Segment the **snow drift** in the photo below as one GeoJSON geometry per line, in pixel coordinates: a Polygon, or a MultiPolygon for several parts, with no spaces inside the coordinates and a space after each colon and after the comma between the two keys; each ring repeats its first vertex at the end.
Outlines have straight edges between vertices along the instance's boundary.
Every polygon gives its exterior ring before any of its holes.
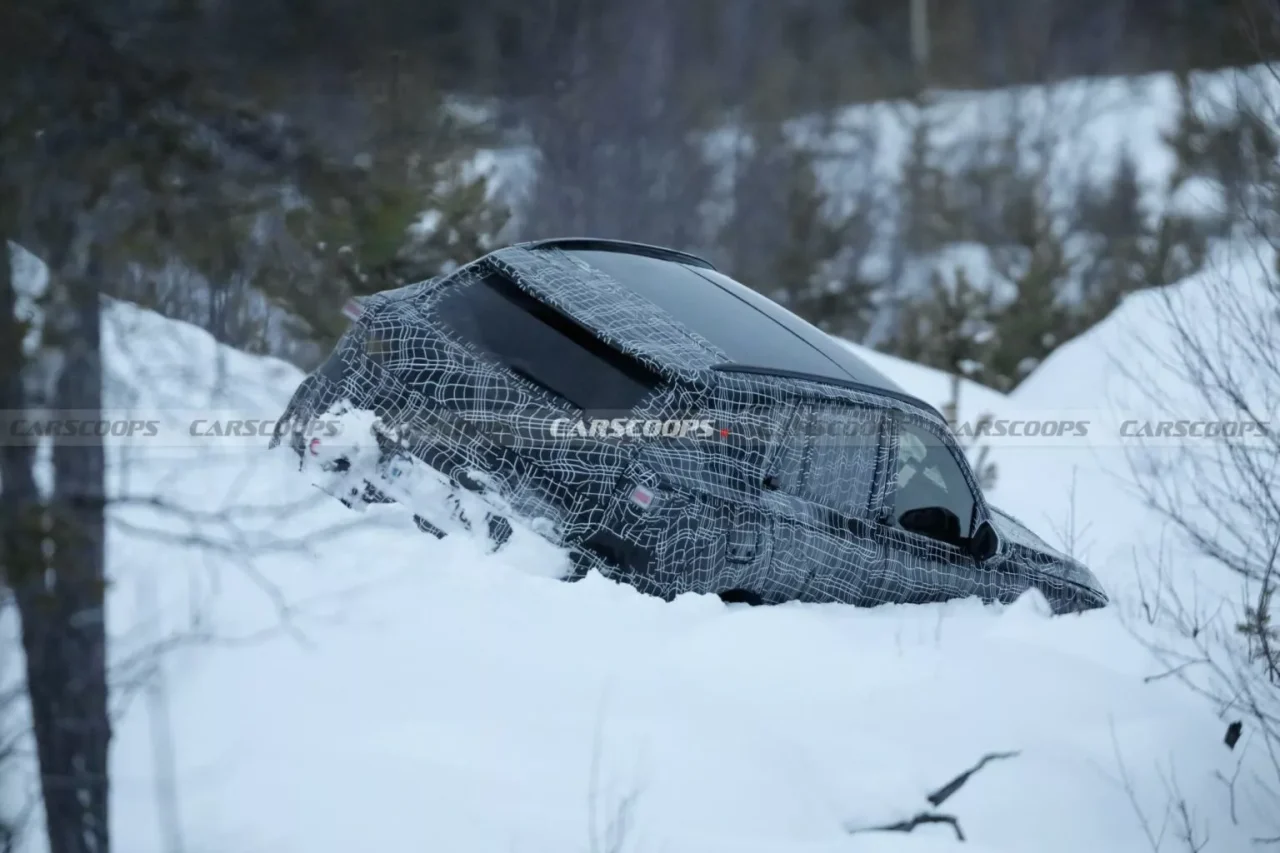
{"type": "MultiPolygon", "coordinates": [[[[112,488],[135,499],[112,508],[110,621],[118,678],[112,809],[118,848],[132,852],[227,851],[605,850],[610,834],[625,836],[619,849],[710,850],[947,849],[958,842],[947,825],[924,825],[910,834],[849,831],[890,825],[929,808],[924,797],[992,751],[1019,753],[981,769],[940,811],[957,816],[972,850],[1146,850],[1141,814],[1159,824],[1175,780],[1201,827],[1227,848],[1257,832],[1264,816],[1241,809],[1238,827],[1215,771],[1230,775],[1234,756],[1222,744],[1223,721],[1174,679],[1145,683],[1153,662],[1112,610],[1052,619],[1033,595],[1003,610],[969,601],[924,607],[787,606],[751,609],[691,595],[668,605],[594,576],[574,585],[540,577],[559,556],[532,543],[489,556],[468,540],[424,537],[398,507],[376,508],[359,517],[304,484],[288,454],[210,441],[151,450],[142,441],[112,445],[112,488]]],[[[220,348],[203,332],[119,303],[107,311],[113,406],[184,411],[202,407],[273,417],[301,376],[288,366],[220,348]]],[[[1061,461],[1042,448],[1033,459],[1005,460],[998,499],[1052,539],[1040,516],[1056,515],[1061,461]]],[[[879,366],[929,400],[943,378],[882,358],[879,366]]],[[[1143,527],[1136,507],[1114,503],[1087,507],[1090,520],[1129,512],[1127,530],[1143,527]]],[[[1105,560],[1093,564],[1106,584],[1130,569],[1105,560]]],[[[974,404],[1015,407],[1017,402],[988,391],[974,404]]],[[[1081,358],[1077,387],[1095,387],[1081,358]]]]}
{"type": "MultiPolygon", "coordinates": [[[[109,408],[161,417],[182,442],[110,441],[110,463],[109,617],[118,711],[112,759],[114,845],[126,853],[419,853],[426,849],[509,852],[942,850],[959,843],[948,824],[922,825],[909,834],[876,830],[930,809],[925,797],[990,753],[1018,753],[983,767],[937,811],[956,817],[972,851],[1150,851],[1152,833],[1178,834],[1170,803],[1185,797],[1193,832],[1219,850],[1245,850],[1250,838],[1278,832],[1266,803],[1227,791],[1239,757],[1221,743],[1226,721],[1177,679],[1165,678],[1127,621],[1150,551],[1161,548],[1183,580],[1210,582],[1193,553],[1168,546],[1166,527],[1146,510],[1128,482],[1125,449],[1113,441],[995,441],[995,503],[1088,562],[1117,603],[1104,611],[1051,619],[1034,594],[1005,609],[968,602],[861,610],[835,605],[747,608],[693,595],[667,604],[594,576],[574,585],[552,580],[564,556],[535,540],[487,556],[469,539],[425,537],[397,506],[355,515],[305,483],[287,451],[267,452],[264,440],[189,433],[190,415],[260,420],[277,417],[301,376],[292,366],[220,348],[206,333],[121,303],[105,311],[109,408]]],[[[1139,294],[1093,331],[1059,350],[1011,397],[965,382],[959,417],[1037,418],[1059,411],[1120,412],[1140,404],[1140,392],[1183,393],[1161,374],[1142,387],[1116,373],[1113,355],[1141,334],[1159,337],[1151,294],[1139,294]]],[[[1134,146],[1156,173],[1167,168],[1140,143],[1157,144],[1162,100],[1151,95],[1150,115],[1092,129],[1087,145],[1106,147],[1109,132],[1134,146]]],[[[935,405],[948,399],[948,376],[868,352],[878,369],[935,405]]],[[[37,831],[29,836],[28,853],[44,850],[37,831]]],[[[1178,286],[1193,296],[1202,281],[1178,286]]]]}

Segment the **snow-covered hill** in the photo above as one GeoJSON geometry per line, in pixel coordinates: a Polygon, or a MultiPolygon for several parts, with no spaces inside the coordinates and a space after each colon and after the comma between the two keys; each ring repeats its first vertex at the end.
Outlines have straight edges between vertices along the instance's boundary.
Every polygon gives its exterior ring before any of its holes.
{"type": "MultiPolygon", "coordinates": [[[[1157,294],[1138,294],[1098,327],[1054,353],[1011,397],[965,382],[960,397],[960,420],[1086,418],[1096,425],[1085,438],[989,439],[999,471],[992,499],[1046,537],[1085,558],[1117,601],[1113,609],[1049,619],[1031,597],[1003,610],[966,602],[924,607],[785,606],[751,610],[692,595],[668,605],[595,577],[570,586],[547,578],[563,558],[541,542],[522,542],[494,557],[463,540],[431,540],[394,506],[352,514],[299,479],[286,452],[267,452],[262,437],[190,431],[191,419],[261,421],[276,417],[301,376],[292,366],[223,349],[200,330],[118,303],[106,312],[111,414],[164,420],[160,438],[111,439],[110,478],[118,496],[109,533],[110,623],[118,689],[112,784],[115,848],[124,853],[420,853],[437,850],[511,853],[921,851],[1151,851],[1173,799],[1185,796],[1206,850],[1248,850],[1250,837],[1280,833],[1265,803],[1231,796],[1219,777],[1234,778],[1238,756],[1221,743],[1225,724],[1202,698],[1162,672],[1125,618],[1134,608],[1134,583],[1157,547],[1180,580],[1211,586],[1214,577],[1133,494],[1119,423],[1129,415],[1157,417],[1149,398],[1186,396],[1170,374],[1131,376],[1116,368],[1151,357],[1131,349],[1140,338],[1161,346],[1157,294]],[[982,768],[940,811],[957,817],[968,839],[962,847],[946,824],[851,836],[848,829],[890,825],[929,808],[924,797],[991,752],[1019,752],[982,768]]],[[[1078,157],[1128,144],[1153,183],[1168,171],[1158,140],[1173,94],[1166,82],[1140,82],[1131,102],[1078,138],[1078,157]]],[[[936,371],[863,350],[876,367],[934,405],[948,400],[950,379],[936,371]]],[[[1193,279],[1177,287],[1194,304],[1206,281],[1193,279]]],[[[979,102],[988,96],[956,96],[938,109],[979,102]]],[[[1174,824],[1161,850],[1179,849],[1174,824]]]]}
{"type": "MultiPolygon", "coordinates": [[[[1032,597],[1003,610],[962,602],[926,607],[787,606],[750,610],[691,595],[668,605],[595,577],[573,586],[541,577],[559,556],[529,543],[489,558],[466,542],[423,537],[395,507],[358,516],[304,486],[286,454],[213,438],[179,445],[125,441],[111,453],[115,490],[172,506],[117,506],[110,536],[110,624],[121,681],[113,757],[116,848],[131,853],[276,853],[571,850],[770,851],[951,849],[958,843],[947,825],[850,836],[846,828],[890,825],[928,807],[924,797],[990,752],[1019,751],[982,769],[941,811],[958,816],[972,851],[1149,850],[1136,805],[1157,824],[1168,805],[1172,776],[1219,849],[1242,849],[1263,818],[1243,806],[1234,826],[1226,791],[1213,774],[1235,768],[1212,710],[1172,678],[1143,683],[1155,666],[1113,609],[1077,617],[1048,619],[1032,597]],[[157,643],[168,649],[149,691],[134,692],[157,643]],[[621,847],[606,840],[620,817],[629,820],[621,847]]],[[[275,416],[300,376],[286,365],[221,349],[204,333],[123,304],[107,312],[112,406],[185,413],[204,407],[260,418],[275,416]]],[[[1052,540],[1068,468],[1102,478],[1081,449],[1070,465],[1043,447],[1022,456],[1002,446],[998,500],[1052,540]]],[[[1079,513],[1108,531],[1094,567],[1109,586],[1131,569],[1112,558],[1146,523],[1135,505],[1089,502],[1079,513]]],[[[876,365],[931,401],[947,381],[933,371],[881,357],[876,365]]],[[[1092,346],[1085,340],[1059,357],[1082,398],[1098,385],[1092,346]]],[[[976,408],[1015,410],[1022,402],[985,390],[967,394],[976,408]]]]}

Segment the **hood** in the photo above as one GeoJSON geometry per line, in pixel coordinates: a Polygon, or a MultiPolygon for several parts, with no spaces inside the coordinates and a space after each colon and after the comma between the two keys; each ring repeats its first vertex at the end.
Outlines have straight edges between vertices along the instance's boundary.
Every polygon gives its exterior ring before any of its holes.
{"type": "Polygon", "coordinates": [[[1041,565],[1041,570],[1093,591],[1106,600],[1106,594],[1097,578],[1083,563],[1050,545],[1011,515],[995,507],[990,507],[992,523],[1003,541],[1016,550],[1025,549],[1045,556],[1053,560],[1050,565],[1041,565]]]}

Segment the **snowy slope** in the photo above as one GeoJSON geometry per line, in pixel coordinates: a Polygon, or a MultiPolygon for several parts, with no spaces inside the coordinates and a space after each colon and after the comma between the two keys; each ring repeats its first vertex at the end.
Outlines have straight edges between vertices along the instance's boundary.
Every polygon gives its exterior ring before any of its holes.
{"type": "MultiPolygon", "coordinates": [[[[268,453],[258,438],[198,437],[113,442],[110,473],[115,492],[133,498],[114,509],[109,543],[110,621],[119,690],[113,762],[115,848],[126,853],[420,853],[424,851],[762,851],[1151,851],[1139,810],[1159,832],[1175,784],[1213,850],[1248,850],[1250,837],[1280,832],[1263,804],[1240,797],[1235,814],[1216,772],[1231,777],[1237,756],[1221,745],[1225,721],[1174,679],[1143,680],[1160,670],[1123,620],[1133,605],[1135,555],[1165,544],[1163,528],[1128,490],[1126,447],[1109,432],[1120,416],[1147,411],[1140,391],[1180,394],[1171,376],[1124,377],[1111,356],[1158,327],[1146,295],[1132,298],[1107,322],[1057,352],[1011,397],[965,382],[959,418],[1041,419],[1074,413],[1099,422],[1089,440],[992,440],[999,476],[991,498],[1057,545],[1075,509],[1078,540],[1074,545],[1117,599],[1116,608],[1071,618],[1047,619],[1032,598],[1004,610],[967,603],[860,611],[838,606],[726,607],[716,599],[688,596],[668,605],[595,577],[571,586],[544,578],[561,555],[532,542],[490,558],[466,542],[428,539],[395,507],[352,514],[298,479],[285,453],[268,453]],[[850,837],[844,827],[891,824],[927,807],[924,797],[990,751],[1021,751],[982,770],[940,810],[959,817],[969,842],[960,847],[947,825],[850,837]],[[624,845],[609,844],[607,827],[631,794],[635,803],[624,845]]],[[[286,364],[221,349],[204,333],[122,304],[108,311],[109,407],[166,417],[167,435],[185,436],[192,413],[274,419],[301,376],[286,364]]],[[[1081,134],[1072,155],[1086,160],[1127,143],[1154,184],[1169,168],[1158,137],[1172,94],[1166,79],[1138,80],[1133,96],[1081,134]]],[[[863,350],[876,367],[936,406],[948,400],[949,379],[936,371],[863,350]]],[[[950,128],[964,128],[1003,107],[993,95],[944,98],[950,128]]],[[[850,114],[883,130],[901,104],[850,114]]],[[[1172,552],[1182,577],[1196,578],[1199,564],[1186,550],[1172,552]]],[[[883,157],[900,153],[906,139],[880,132],[883,157]]]]}
{"type": "MultiPolygon", "coordinates": [[[[952,377],[940,370],[911,362],[849,341],[840,340],[840,343],[896,382],[905,390],[941,410],[952,396],[952,377]]],[[[962,379],[959,388],[958,419],[971,422],[987,412],[1007,412],[1011,405],[1008,397],[1000,392],[968,379],[962,379]]]]}
{"type": "MultiPolygon", "coordinates": [[[[1133,485],[1135,469],[1155,464],[1171,467],[1168,477],[1206,477],[1205,468],[1190,461],[1189,452],[1207,462],[1215,452],[1212,440],[1188,438],[1166,440],[1123,437],[1119,426],[1127,419],[1236,421],[1245,416],[1236,406],[1213,411],[1186,382],[1170,320],[1171,312],[1194,320],[1195,335],[1231,374],[1246,378],[1251,367],[1240,360],[1248,345],[1231,343],[1229,337],[1262,328],[1261,322],[1227,319],[1215,300],[1230,299],[1233,316],[1266,318],[1274,311],[1274,296],[1261,285],[1274,265],[1274,252],[1255,245],[1221,245],[1202,273],[1166,289],[1133,294],[1103,323],[1058,350],[1009,397],[1015,409],[1026,413],[1077,411],[1099,425],[1086,441],[1062,442],[1062,448],[1017,448],[1048,478],[1059,483],[1076,471],[1076,507],[1089,509],[1088,557],[1108,568],[1161,553],[1165,561],[1179,564],[1178,574],[1200,595],[1239,596],[1234,582],[1221,586],[1222,571],[1201,570],[1198,556],[1171,537],[1168,523],[1141,509],[1142,502],[1133,485]]],[[[1036,478],[1001,485],[999,498],[1014,503],[1035,500],[1042,510],[1061,519],[1069,514],[1070,495],[1048,495],[1036,478]]],[[[1249,401],[1264,421],[1280,419],[1274,394],[1242,382],[1249,401]]],[[[1135,580],[1131,567],[1127,573],[1104,569],[1103,581],[1113,588],[1135,580]]],[[[1002,447],[1006,460],[1014,449],[1002,447]]]]}
{"type": "MultiPolygon", "coordinates": [[[[1028,599],[1003,612],[969,603],[860,611],[838,606],[726,607],[716,599],[688,596],[668,605],[595,577],[574,586],[538,577],[550,555],[527,547],[487,558],[464,542],[438,542],[417,533],[395,508],[358,517],[327,499],[316,502],[283,454],[210,440],[209,445],[149,449],[139,441],[113,457],[117,489],[180,504],[183,514],[120,507],[110,538],[111,628],[124,678],[158,639],[172,640],[156,692],[122,692],[113,758],[116,847],[129,853],[270,853],[601,850],[620,803],[635,793],[627,851],[941,850],[958,847],[948,826],[925,826],[910,834],[847,835],[843,827],[891,824],[925,807],[924,796],[991,751],[1022,751],[981,771],[941,810],[959,816],[973,851],[1147,850],[1145,835],[1121,780],[1127,772],[1141,808],[1157,823],[1167,804],[1170,771],[1221,849],[1242,849],[1261,819],[1249,811],[1232,827],[1224,789],[1211,775],[1233,769],[1215,715],[1172,679],[1143,684],[1153,664],[1111,611],[1050,620],[1028,599]],[[308,553],[295,537],[319,531],[329,537],[308,553]]],[[[112,367],[125,381],[113,388],[113,405],[238,408],[247,417],[273,417],[299,376],[285,365],[219,349],[201,332],[126,306],[113,306],[107,345],[112,367]]],[[[906,368],[895,378],[923,395],[938,375],[906,368]]]]}

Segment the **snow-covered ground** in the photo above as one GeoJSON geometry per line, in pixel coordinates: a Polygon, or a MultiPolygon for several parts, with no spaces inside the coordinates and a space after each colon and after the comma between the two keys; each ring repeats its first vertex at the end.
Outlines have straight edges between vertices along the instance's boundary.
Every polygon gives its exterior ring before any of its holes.
{"type": "MultiPolygon", "coordinates": [[[[119,689],[112,772],[115,848],[126,853],[419,853],[436,850],[520,853],[875,851],[1182,851],[1167,809],[1182,796],[1207,850],[1248,850],[1251,837],[1277,834],[1276,817],[1241,784],[1233,800],[1220,777],[1233,778],[1239,754],[1222,745],[1226,724],[1203,699],[1161,670],[1133,629],[1134,581],[1158,547],[1181,579],[1212,585],[1213,573],[1177,545],[1131,490],[1126,444],[1101,425],[1087,441],[992,440],[999,476],[991,498],[1057,545],[1075,516],[1074,545],[1117,599],[1114,608],[1050,619],[1032,596],[1007,609],[960,602],[924,607],[786,606],[750,609],[692,595],[667,604],[595,577],[570,585],[547,578],[562,556],[535,540],[487,557],[467,540],[427,538],[394,506],[356,515],[305,485],[285,452],[267,452],[260,439],[111,440],[110,472],[115,493],[140,498],[114,506],[109,542],[110,622],[119,689]],[[923,825],[910,834],[849,831],[892,824],[929,808],[924,797],[990,753],[1016,752],[984,768],[937,811],[956,816],[969,840],[961,847],[948,825],[923,825]]],[[[196,410],[259,420],[277,415],[301,376],[286,364],[220,348],[202,331],[118,303],[107,311],[108,407],[170,418],[177,432],[196,410]]],[[[1155,294],[1134,295],[1107,321],[1054,354],[1010,397],[966,382],[959,418],[1039,419],[1075,411],[1113,425],[1118,413],[1146,412],[1153,389],[1170,400],[1183,393],[1168,375],[1126,376],[1115,365],[1138,358],[1126,349],[1139,337],[1162,342],[1155,294]]],[[[926,368],[867,352],[880,370],[935,405],[949,397],[949,378],[926,368]]],[[[1203,281],[1178,285],[1193,300],[1203,281]]]]}
{"type": "MultiPolygon", "coordinates": [[[[156,642],[169,648],[150,691],[122,691],[112,759],[116,847],[129,853],[383,851],[774,850],[948,850],[958,843],[947,825],[922,826],[913,833],[848,834],[848,828],[888,825],[928,808],[924,797],[992,751],[1020,754],[988,765],[938,811],[958,816],[972,851],[1150,850],[1138,810],[1158,829],[1176,784],[1217,849],[1240,849],[1268,827],[1257,804],[1237,803],[1238,827],[1216,772],[1231,776],[1236,756],[1221,744],[1225,722],[1174,678],[1143,682],[1157,667],[1123,622],[1124,606],[1070,618],[1048,618],[1032,597],[1004,610],[963,602],[927,607],[786,606],[752,610],[690,595],[668,605],[597,578],[567,585],[544,577],[559,554],[530,543],[487,557],[468,541],[426,538],[394,507],[357,516],[304,485],[286,454],[211,439],[203,445],[150,448],[141,440],[113,444],[114,488],[137,497],[156,495],[177,509],[118,506],[110,537],[111,628],[122,679],[142,674],[156,642]],[[630,814],[622,846],[610,845],[609,825],[630,814]]],[[[121,304],[107,313],[113,406],[183,412],[205,406],[260,419],[279,411],[300,375],[287,365],[219,348],[202,332],[121,304]]],[[[1154,527],[1085,448],[1019,450],[997,447],[1001,476],[993,498],[1054,541],[1072,469],[1085,495],[1078,514],[1094,528],[1090,558],[1104,584],[1121,591],[1133,565],[1121,552],[1145,544],[1154,527]]],[[[1095,356],[1135,308],[1128,307],[1046,366],[1054,392],[1095,405],[1107,362],[1095,356]]],[[[907,389],[941,403],[948,380],[925,368],[870,356],[907,389]]],[[[1003,415],[1036,405],[1034,381],[1023,400],[970,386],[962,396],[962,418],[982,408],[1003,415]]]]}

